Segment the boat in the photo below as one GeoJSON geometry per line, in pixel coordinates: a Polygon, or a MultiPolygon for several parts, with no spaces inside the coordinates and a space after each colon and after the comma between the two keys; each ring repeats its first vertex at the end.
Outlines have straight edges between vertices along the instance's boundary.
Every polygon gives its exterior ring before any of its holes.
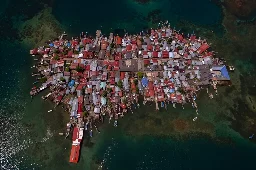
{"type": "Polygon", "coordinates": [[[253,134],[248,138],[251,139],[254,137],[254,134],[253,134]]]}
{"type": "Polygon", "coordinates": [[[88,121],[85,125],[85,130],[88,130],[88,123],[89,125],[88,121]]]}
{"type": "Polygon", "coordinates": [[[117,127],[118,123],[116,119],[114,122],[114,126],[117,127]]]}
{"type": "Polygon", "coordinates": [[[164,107],[164,102],[161,102],[161,107],[164,107]]]}
{"type": "Polygon", "coordinates": [[[35,84],[39,82],[40,81],[37,81],[33,82],[33,84],[35,84]]]}
{"type": "Polygon", "coordinates": [[[52,112],[52,110],[48,110],[48,114],[50,112],[52,112]]]}
{"type": "Polygon", "coordinates": [[[197,119],[197,117],[193,118],[193,121],[196,121],[197,119]]]}
{"type": "Polygon", "coordinates": [[[94,131],[90,130],[90,137],[93,137],[93,132],[94,131]]]}

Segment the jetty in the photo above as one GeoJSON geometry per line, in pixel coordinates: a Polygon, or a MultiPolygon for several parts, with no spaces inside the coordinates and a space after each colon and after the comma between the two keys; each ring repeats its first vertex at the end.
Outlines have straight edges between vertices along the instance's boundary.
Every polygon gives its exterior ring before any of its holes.
{"type": "MultiPolygon", "coordinates": [[[[216,52],[212,51],[208,41],[197,36],[193,33],[186,35],[172,27],[167,23],[160,23],[157,29],[152,28],[135,35],[125,34],[123,37],[110,33],[109,37],[102,35],[101,30],[97,30],[95,37],[82,33],[77,37],[73,37],[69,40],[65,38],[67,34],[63,34],[57,39],[48,41],[45,45],[34,49],[30,50],[30,54],[37,57],[40,56],[40,62],[37,68],[40,73],[46,80],[40,88],[33,87],[30,94],[35,95],[46,88],[50,87],[50,93],[43,98],[48,98],[58,105],[62,104],[66,111],[68,111],[70,116],[70,121],[67,125],[66,139],[71,131],[73,131],[72,142],[72,147],[70,157],[70,162],[77,163],[79,159],[80,146],[86,129],[93,138],[93,126],[95,120],[99,120],[103,121],[105,117],[109,117],[109,122],[114,121],[114,126],[117,126],[118,118],[124,116],[129,112],[133,114],[142,98],[143,104],[155,105],[157,111],[161,111],[161,109],[168,109],[167,105],[170,103],[176,109],[176,104],[180,104],[184,110],[185,104],[190,104],[194,108],[197,115],[192,121],[196,121],[198,117],[198,107],[196,103],[196,95],[200,89],[206,87],[208,94],[208,89],[212,86],[217,96],[217,85],[228,85],[231,83],[227,68],[219,58],[216,52]]],[[[209,94],[209,98],[213,98],[213,94],[209,94]]],[[[99,131],[95,125],[96,132],[99,131]]]]}

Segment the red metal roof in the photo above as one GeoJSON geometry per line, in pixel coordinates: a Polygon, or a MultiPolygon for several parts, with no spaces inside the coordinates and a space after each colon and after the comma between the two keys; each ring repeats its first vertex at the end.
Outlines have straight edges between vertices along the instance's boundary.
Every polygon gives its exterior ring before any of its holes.
{"type": "Polygon", "coordinates": [[[117,45],[121,45],[122,43],[122,38],[118,36],[116,36],[115,39],[117,45]]]}
{"type": "Polygon", "coordinates": [[[201,53],[200,54],[207,50],[210,46],[206,43],[205,43],[201,45],[197,51],[199,52],[197,53],[201,53]]]}
{"type": "Polygon", "coordinates": [[[153,46],[151,45],[147,45],[147,49],[148,51],[152,51],[153,50],[153,46]]]}
{"type": "Polygon", "coordinates": [[[127,52],[128,51],[131,51],[132,49],[132,45],[130,44],[129,43],[126,47],[127,52]]]}
{"type": "Polygon", "coordinates": [[[150,60],[144,60],[144,64],[147,65],[145,64],[150,64],[150,60]]]}
{"type": "Polygon", "coordinates": [[[149,80],[148,85],[149,90],[153,90],[154,86],[153,87],[153,83],[154,82],[150,81],[149,80]]]}
{"type": "Polygon", "coordinates": [[[70,156],[70,158],[69,162],[74,163],[78,163],[78,161],[80,153],[79,154],[80,150],[80,145],[72,145],[70,156]]]}
{"type": "Polygon", "coordinates": [[[152,97],[156,94],[155,93],[154,90],[149,90],[149,96],[152,97]]]}
{"type": "Polygon", "coordinates": [[[167,51],[162,51],[162,57],[165,58],[169,58],[169,52],[167,51]]]}
{"type": "Polygon", "coordinates": [[[177,39],[178,37],[178,40],[182,41],[183,39],[183,35],[179,34],[178,33],[177,39]]]}
{"type": "Polygon", "coordinates": [[[158,52],[157,51],[153,51],[153,57],[158,57],[158,52]]]}
{"type": "Polygon", "coordinates": [[[122,81],[125,77],[125,72],[120,72],[120,78],[122,81]]]}
{"type": "Polygon", "coordinates": [[[76,127],[75,126],[73,130],[72,141],[75,141],[78,137],[78,133],[79,129],[76,127]]]}
{"type": "Polygon", "coordinates": [[[196,40],[196,36],[194,35],[190,37],[191,41],[195,41],[196,40]]]}

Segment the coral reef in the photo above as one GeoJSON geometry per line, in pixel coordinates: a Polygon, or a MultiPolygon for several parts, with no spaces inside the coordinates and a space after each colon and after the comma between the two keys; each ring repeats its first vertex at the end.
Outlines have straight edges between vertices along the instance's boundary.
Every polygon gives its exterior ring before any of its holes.
{"type": "Polygon", "coordinates": [[[224,0],[223,4],[226,8],[228,10],[233,14],[237,16],[238,17],[245,18],[249,17],[254,14],[255,14],[256,10],[256,1],[254,0],[224,0]]]}
{"type": "Polygon", "coordinates": [[[59,22],[58,22],[52,14],[52,9],[50,8],[46,8],[37,15],[21,24],[18,29],[19,31],[19,35],[23,43],[27,45],[42,45],[47,41],[50,39],[56,38],[57,37],[61,34],[63,29],[59,22]]]}

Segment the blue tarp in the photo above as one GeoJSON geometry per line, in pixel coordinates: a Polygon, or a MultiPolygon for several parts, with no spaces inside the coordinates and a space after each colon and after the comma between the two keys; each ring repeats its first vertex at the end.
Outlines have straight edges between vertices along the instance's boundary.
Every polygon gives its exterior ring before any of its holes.
{"type": "Polygon", "coordinates": [[[170,93],[174,93],[176,91],[174,89],[170,89],[169,91],[170,93]]]}
{"type": "Polygon", "coordinates": [[[52,43],[50,43],[49,46],[52,47],[55,45],[52,43]]]}
{"type": "Polygon", "coordinates": [[[229,80],[230,80],[230,79],[226,66],[223,66],[221,70],[219,71],[221,71],[221,75],[225,78],[229,80]]]}
{"type": "Polygon", "coordinates": [[[68,41],[66,44],[67,47],[70,47],[71,45],[70,41],[69,43],[68,41]]]}
{"type": "Polygon", "coordinates": [[[73,87],[75,83],[75,81],[73,80],[71,80],[68,85],[70,86],[68,87],[73,87]]]}
{"type": "Polygon", "coordinates": [[[147,87],[148,85],[148,79],[145,77],[143,77],[141,81],[142,85],[142,86],[147,87]]]}

